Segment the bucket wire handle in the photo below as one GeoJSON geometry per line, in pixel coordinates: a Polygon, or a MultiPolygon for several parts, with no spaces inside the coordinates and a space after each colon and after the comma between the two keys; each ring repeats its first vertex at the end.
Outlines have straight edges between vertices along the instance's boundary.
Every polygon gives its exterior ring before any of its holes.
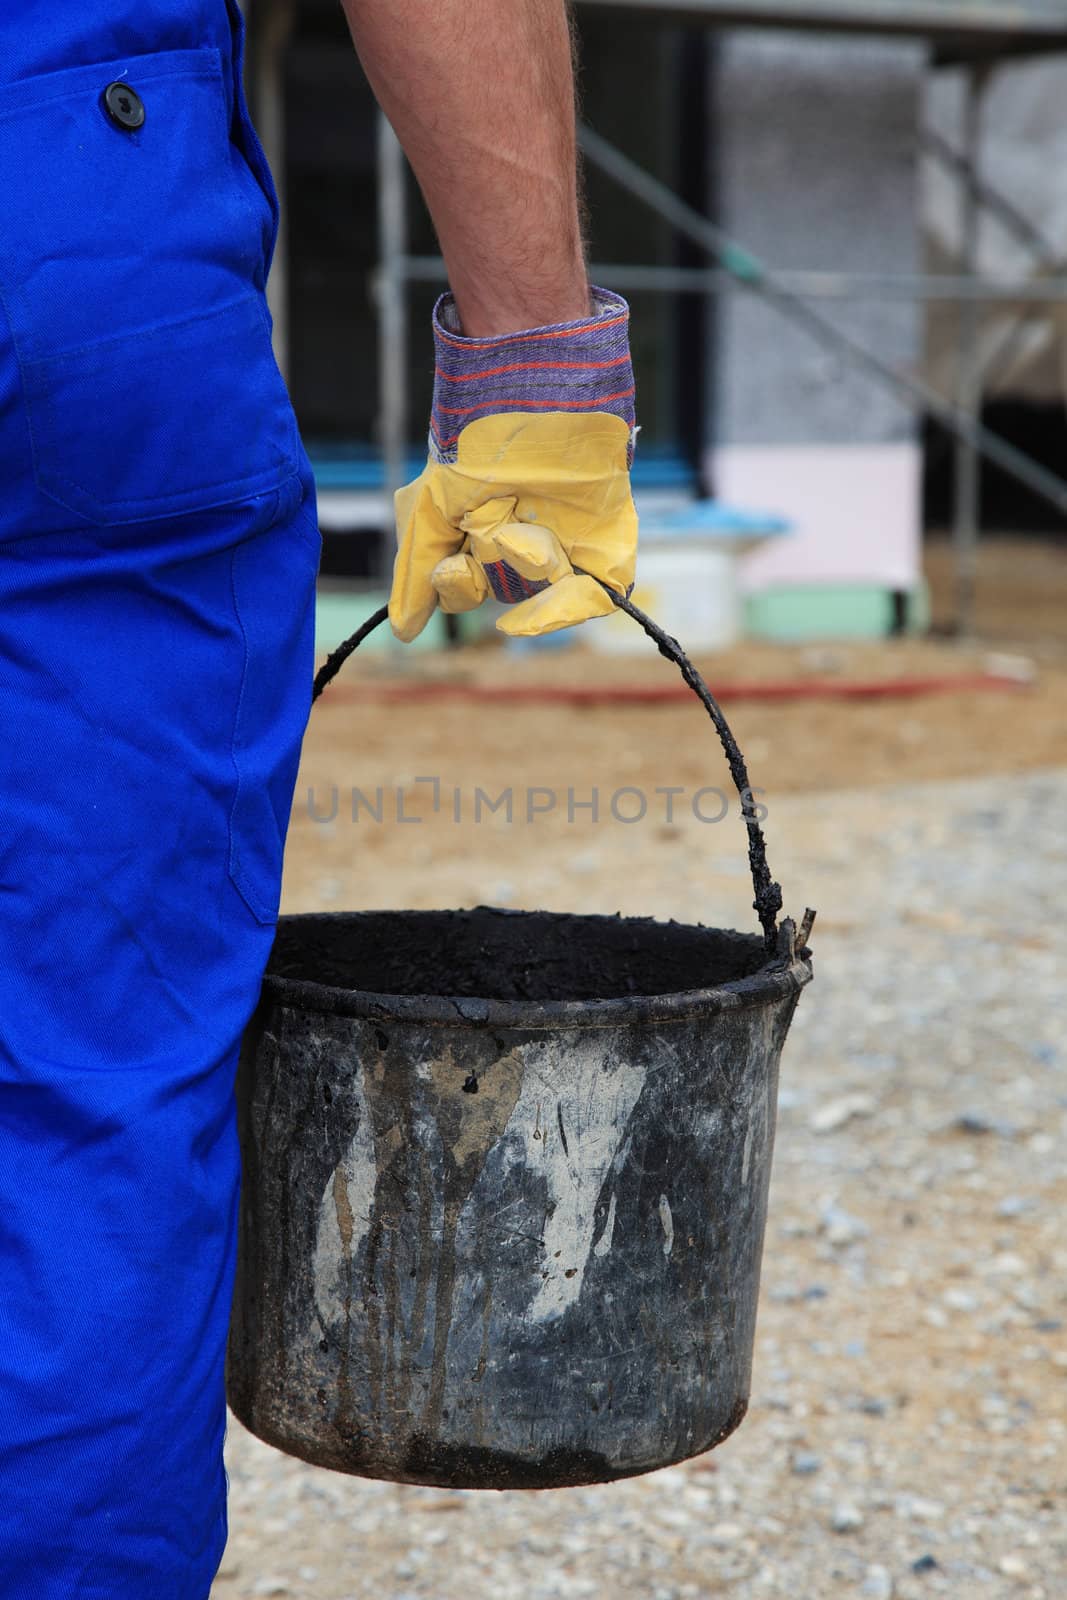
{"type": "MultiPolygon", "coordinates": [[[[772,879],[766,857],[766,846],[743,755],[721,709],[702,677],[677,641],[628,598],[623,597],[602,583],[614,605],[635,620],[657,647],[661,655],[677,666],[683,679],[701,701],[713,723],[725,753],[731,776],[740,797],[742,814],[748,832],[748,856],[755,896],[753,904],[762,928],[767,949],[773,954],[778,950],[777,915],[782,906],[782,892],[778,883],[772,879]]],[[[388,618],[388,605],[383,605],[364,622],[359,629],[330,654],[315,677],[312,698],[316,700],[361,642],[388,618]]]]}

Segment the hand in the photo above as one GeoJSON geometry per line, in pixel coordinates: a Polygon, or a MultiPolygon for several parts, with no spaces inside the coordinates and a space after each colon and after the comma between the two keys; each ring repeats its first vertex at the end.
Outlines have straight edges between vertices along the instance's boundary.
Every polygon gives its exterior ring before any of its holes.
{"type": "Polygon", "coordinates": [[[610,613],[615,608],[597,578],[625,596],[634,580],[638,522],[630,490],[627,455],[630,430],[621,418],[605,413],[516,413],[479,418],[460,432],[456,464],[429,462],[420,477],[395,495],[400,542],[390,601],[390,620],[397,637],[410,641],[423,629],[438,604],[447,612],[467,612],[492,595],[513,605],[496,623],[509,636],[545,633],[610,613]]]}
{"type": "Polygon", "coordinates": [[[594,290],[599,317],[490,339],[466,340],[449,331],[445,296],[433,317],[438,359],[430,458],[422,474],[395,494],[399,544],[389,608],[393,633],[406,642],[418,636],[439,604],[447,613],[472,610],[491,595],[513,607],[496,624],[509,635],[545,633],[610,613],[615,608],[601,583],[624,595],[633,584],[638,525],[628,477],[633,445],[633,386],[626,332],[628,308],[617,296],[594,290]],[[449,418],[484,411],[452,433],[449,418]]]}

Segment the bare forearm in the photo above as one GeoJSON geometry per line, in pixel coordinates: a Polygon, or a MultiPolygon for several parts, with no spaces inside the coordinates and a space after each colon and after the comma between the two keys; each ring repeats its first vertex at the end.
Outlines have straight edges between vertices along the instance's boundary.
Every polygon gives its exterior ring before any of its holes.
{"type": "Polygon", "coordinates": [[[342,0],[363,68],[414,169],[437,232],[464,333],[476,337],[584,317],[590,310],[577,196],[572,55],[566,0],[342,0]]]}

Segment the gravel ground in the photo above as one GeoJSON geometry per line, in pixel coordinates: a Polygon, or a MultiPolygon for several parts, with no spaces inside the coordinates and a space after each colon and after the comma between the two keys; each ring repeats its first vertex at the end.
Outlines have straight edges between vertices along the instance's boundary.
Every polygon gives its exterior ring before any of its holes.
{"type": "MultiPolygon", "coordinates": [[[[706,1596],[923,1600],[938,1595],[1057,1600],[1067,1593],[1067,1246],[1060,1223],[1067,1197],[1067,1014],[1058,913],[1067,887],[1067,769],[779,797],[768,822],[773,864],[793,914],[816,903],[816,983],[803,996],[785,1056],[751,1411],[738,1433],[715,1453],[644,1478],[602,1488],[483,1496],[371,1483],[313,1469],[273,1451],[230,1424],[231,1540],[212,1600],[278,1595],[313,1600],[538,1600],[574,1596],[685,1600],[706,1596]]],[[[747,927],[753,921],[738,843],[684,815],[675,826],[604,827],[581,843],[562,826],[513,853],[507,899],[563,909],[626,910],[747,927]]],[[[336,845],[327,879],[311,870],[316,829],[306,823],[288,904],[468,904],[496,897],[474,854],[441,828],[375,867],[375,850],[336,845]]]]}

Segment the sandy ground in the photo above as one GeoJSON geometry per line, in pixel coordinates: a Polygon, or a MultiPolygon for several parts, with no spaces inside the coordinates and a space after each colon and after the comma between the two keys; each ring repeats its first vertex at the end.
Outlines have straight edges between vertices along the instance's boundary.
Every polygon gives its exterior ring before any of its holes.
{"type": "MultiPolygon", "coordinates": [[[[1067,1019],[1057,930],[1067,878],[1067,555],[1040,545],[990,545],[984,554],[977,645],[929,641],[798,650],[749,649],[702,663],[710,682],[846,680],[1009,671],[1023,684],[895,701],[743,702],[727,706],[765,804],[771,861],[793,913],[817,904],[817,982],[803,998],[786,1053],[751,1413],[739,1433],[711,1457],[610,1488],[485,1496],[372,1484],[304,1467],[231,1426],[231,1544],[212,1595],[223,1600],[275,1594],[329,1600],[598,1596],[685,1600],[714,1595],[795,1600],[981,1595],[1053,1600],[1067,1593],[1067,1256],[1059,1220],[1067,1197],[1067,1019]]],[[[422,681],[643,684],[675,681],[649,646],[649,660],[610,661],[581,652],[514,659],[488,649],[394,664],[355,661],[311,721],[288,854],[286,909],[493,903],[641,913],[751,927],[740,823],[713,791],[728,784],[710,727],[697,705],[506,705],[466,700],[384,702],[382,691],[422,681]],[[477,791],[512,791],[512,814],[475,812],[477,791]]],[[[938,549],[930,557],[936,616],[945,615],[947,563],[938,549]]]]}

